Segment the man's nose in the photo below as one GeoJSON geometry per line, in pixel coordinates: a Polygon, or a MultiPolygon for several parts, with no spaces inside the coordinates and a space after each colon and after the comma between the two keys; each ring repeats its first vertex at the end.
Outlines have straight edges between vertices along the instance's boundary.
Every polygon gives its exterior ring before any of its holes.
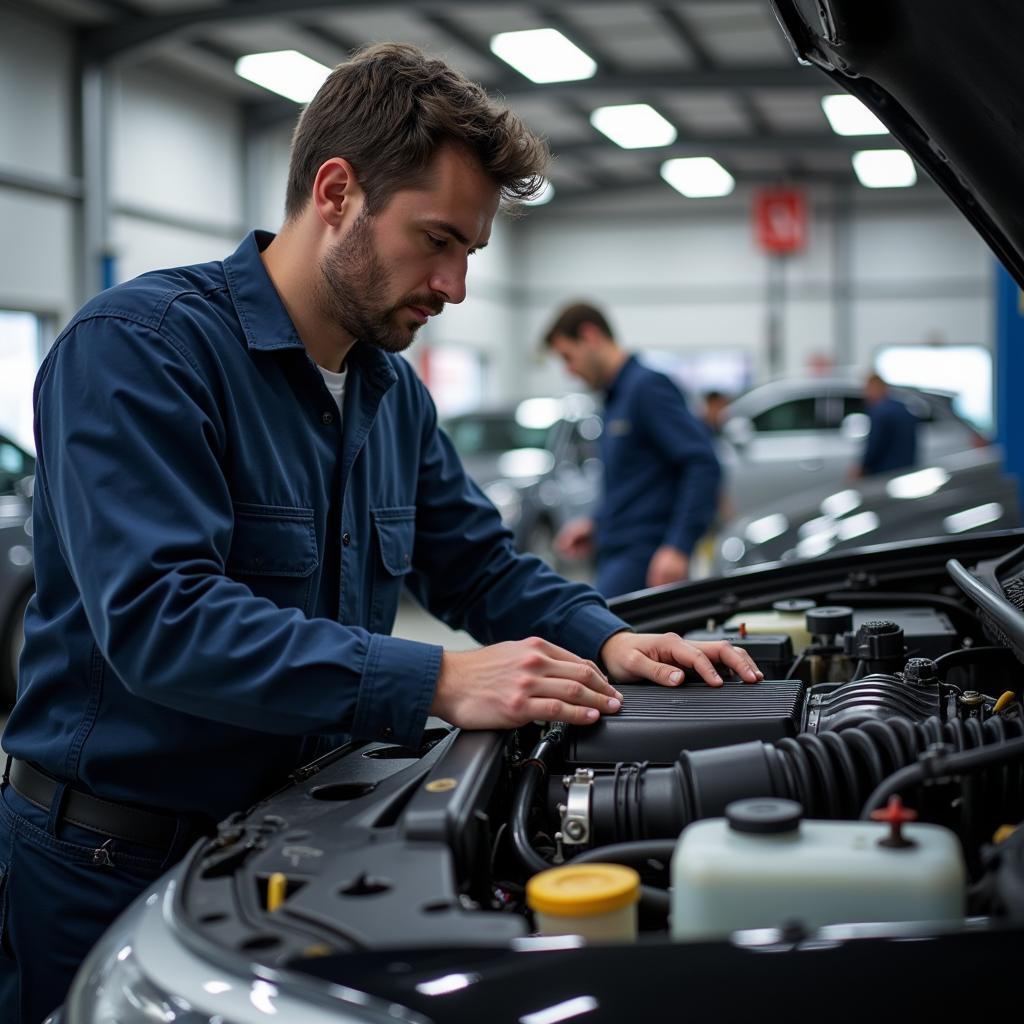
{"type": "Polygon", "coordinates": [[[465,300],[467,291],[466,286],[467,266],[464,260],[458,264],[454,264],[437,271],[430,279],[429,286],[431,290],[444,296],[446,303],[459,304],[465,300]]]}

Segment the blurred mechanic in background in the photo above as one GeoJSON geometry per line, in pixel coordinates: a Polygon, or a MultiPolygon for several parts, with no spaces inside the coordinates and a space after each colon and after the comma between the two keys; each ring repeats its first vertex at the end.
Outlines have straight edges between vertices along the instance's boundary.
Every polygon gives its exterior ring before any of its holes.
{"type": "Polygon", "coordinates": [[[563,359],[568,371],[605,395],[604,428],[601,439],[601,455],[604,467],[604,493],[595,519],[578,519],[567,524],[556,538],[556,550],[568,557],[583,557],[593,551],[597,558],[597,589],[607,597],[687,579],[693,547],[715,517],[721,473],[708,432],[688,410],[681,392],[667,376],[645,367],[617,344],[605,315],[591,304],[575,303],[560,311],[545,336],[545,344],[563,359]]]}
{"type": "Polygon", "coordinates": [[[712,390],[705,393],[703,397],[704,405],[703,412],[701,417],[702,421],[713,436],[721,434],[723,425],[725,421],[725,413],[731,401],[731,397],[720,391],[712,390]]]}
{"type": "Polygon", "coordinates": [[[854,470],[853,477],[863,477],[913,467],[917,460],[917,438],[918,420],[904,404],[891,396],[887,383],[877,374],[872,373],[865,381],[864,394],[870,424],[870,428],[860,466],[854,470]]]}

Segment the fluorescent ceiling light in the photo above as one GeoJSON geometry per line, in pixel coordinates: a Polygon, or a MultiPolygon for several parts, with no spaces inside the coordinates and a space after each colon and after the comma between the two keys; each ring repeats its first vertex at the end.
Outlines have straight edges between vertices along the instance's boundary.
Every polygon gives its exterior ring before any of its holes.
{"type": "Polygon", "coordinates": [[[295,50],[286,50],[245,55],[236,61],[235,72],[244,79],[299,103],[308,103],[314,96],[329,74],[331,69],[295,50]]]}
{"type": "Polygon", "coordinates": [[[861,495],[857,490],[847,489],[830,495],[821,502],[820,509],[824,515],[838,518],[843,516],[859,507],[863,501],[861,495]]]}
{"type": "Polygon", "coordinates": [[[822,98],[821,104],[826,117],[833,131],[842,136],[879,135],[888,133],[888,129],[871,111],[867,106],[854,96],[845,94],[829,95],[822,98]]]}
{"type": "Polygon", "coordinates": [[[709,157],[692,157],[667,160],[662,164],[660,173],[664,180],[687,198],[699,198],[723,196],[730,194],[734,189],[735,181],[731,174],[715,160],[709,157]]]}
{"type": "Polygon", "coordinates": [[[782,535],[790,527],[787,517],[781,513],[775,513],[755,520],[748,524],[745,533],[748,540],[753,544],[763,544],[782,535]]]}
{"type": "Polygon", "coordinates": [[[544,183],[540,191],[532,198],[523,201],[525,206],[537,206],[544,205],[551,201],[555,193],[554,187],[549,180],[544,179],[544,183]]]}
{"type": "Polygon", "coordinates": [[[879,516],[873,511],[868,510],[854,515],[837,523],[837,536],[839,540],[849,540],[866,534],[878,528],[880,524],[879,516]]]}
{"type": "Polygon", "coordinates": [[[533,30],[500,33],[490,39],[490,49],[496,55],[532,81],[539,84],[587,79],[595,74],[598,65],[593,59],[556,29],[546,28],[533,30]]]}
{"type": "Polygon", "coordinates": [[[947,516],[943,521],[945,529],[951,533],[959,533],[998,521],[1003,516],[1003,508],[1001,504],[993,502],[947,516]]]}
{"type": "Polygon", "coordinates": [[[902,150],[874,150],[854,152],[852,159],[854,170],[861,184],[869,188],[909,187],[915,184],[917,179],[915,168],[908,154],[902,150]]]}
{"type": "Polygon", "coordinates": [[[590,114],[591,125],[622,148],[631,149],[665,146],[674,143],[678,135],[675,127],[653,108],[646,103],[599,107],[590,114]]]}

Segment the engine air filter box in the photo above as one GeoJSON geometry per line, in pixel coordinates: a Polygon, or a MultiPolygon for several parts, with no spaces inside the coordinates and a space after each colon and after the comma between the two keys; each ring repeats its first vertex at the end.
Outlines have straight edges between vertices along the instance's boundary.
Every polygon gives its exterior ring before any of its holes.
{"type": "Polygon", "coordinates": [[[623,706],[617,714],[604,716],[593,726],[570,728],[566,753],[567,763],[591,766],[611,765],[625,761],[645,761],[657,764],[673,764],[682,749],[698,750],[759,740],[769,742],[796,735],[801,721],[805,689],[799,680],[766,680],[754,685],[727,680],[722,687],[712,688],[688,677],[680,687],[670,688],[649,684],[616,684],[623,696],[623,706]]]}
{"type": "MultiPolygon", "coordinates": [[[[684,639],[688,641],[725,641],[746,651],[767,678],[781,679],[786,675],[794,660],[794,648],[790,634],[750,633],[742,634],[737,631],[714,630],[696,630],[685,634],[684,639]]],[[[725,679],[737,679],[728,667],[720,664],[715,665],[725,679]]]]}

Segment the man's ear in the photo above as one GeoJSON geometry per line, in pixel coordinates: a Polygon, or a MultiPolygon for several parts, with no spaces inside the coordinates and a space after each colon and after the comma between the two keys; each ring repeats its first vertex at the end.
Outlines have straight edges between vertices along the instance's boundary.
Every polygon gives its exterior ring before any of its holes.
{"type": "Polygon", "coordinates": [[[318,170],[312,189],[312,206],[323,223],[332,228],[338,228],[354,220],[363,204],[364,196],[354,169],[348,161],[338,156],[324,162],[318,170]]]}

